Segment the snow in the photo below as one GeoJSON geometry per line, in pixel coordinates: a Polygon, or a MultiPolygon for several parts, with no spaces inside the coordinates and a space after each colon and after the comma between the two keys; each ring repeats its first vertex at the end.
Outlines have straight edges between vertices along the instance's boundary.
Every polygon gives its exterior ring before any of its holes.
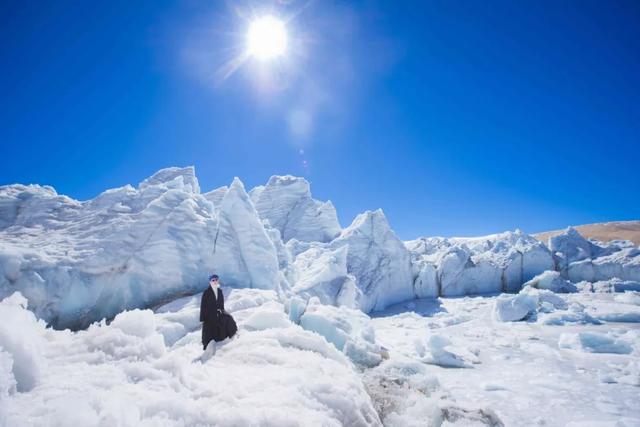
{"type": "MultiPolygon", "coordinates": [[[[376,389],[368,385],[371,394],[378,393],[389,401],[388,407],[383,405],[381,419],[386,423],[391,412],[407,425],[416,425],[416,420],[434,420],[431,425],[495,425],[518,426],[543,425],[596,425],[604,423],[634,426],[640,424],[640,410],[637,405],[638,387],[640,380],[640,329],[633,323],[567,323],[560,325],[548,325],[543,322],[543,313],[524,322],[501,322],[494,318],[493,310],[499,296],[439,298],[439,308],[426,311],[420,302],[414,305],[424,314],[419,314],[403,303],[401,312],[394,306],[376,314],[372,319],[377,341],[388,350],[390,358],[374,369],[379,370],[390,362],[421,361],[421,347],[414,344],[422,342],[427,355],[426,341],[434,335],[438,344],[451,343],[441,348],[465,360],[468,367],[464,369],[420,363],[416,374],[395,370],[377,378],[376,389]],[[561,336],[581,333],[608,337],[615,353],[598,353],[578,348],[564,348],[559,345],[561,336]],[[422,393],[409,383],[408,377],[430,378],[434,384],[432,388],[422,393]],[[463,322],[458,319],[463,312],[468,317],[463,322]]],[[[554,312],[568,312],[574,302],[589,309],[601,309],[614,301],[614,294],[571,293],[553,295],[565,303],[558,302],[554,312]]],[[[543,294],[549,302],[550,291],[528,288],[522,292],[543,294]]]]}
{"type": "Polygon", "coordinates": [[[38,385],[42,373],[46,368],[46,361],[42,353],[42,349],[44,342],[45,326],[44,322],[37,319],[34,314],[26,309],[28,301],[17,291],[0,302],[0,353],[2,360],[2,372],[0,376],[0,395],[5,394],[15,387],[18,392],[28,392],[38,385]]]}
{"type": "Polygon", "coordinates": [[[47,186],[14,184],[0,189],[0,425],[300,425],[299,419],[310,425],[578,425],[640,425],[637,395],[640,377],[640,249],[627,241],[599,242],[585,239],[571,227],[545,244],[518,230],[481,237],[426,237],[404,242],[395,235],[382,210],[363,212],[342,230],[332,203],[313,200],[307,180],[289,176],[272,176],[268,183],[247,191],[238,177],[228,185],[202,193],[193,167],[163,169],[140,183],[106,191],[89,201],[72,200],[47,186]],[[226,306],[240,326],[237,337],[213,344],[202,354],[198,316],[201,293],[211,272],[221,275],[226,306]]]}
{"type": "MultiPolygon", "coordinates": [[[[195,359],[201,354],[200,329],[185,330],[182,337],[171,345],[165,343],[158,325],[189,315],[198,319],[190,296],[175,301],[154,313],[149,310],[135,310],[122,312],[110,323],[94,323],[86,330],[76,332],[45,330],[34,320],[24,323],[23,334],[29,329],[45,335],[41,351],[49,363],[47,369],[41,370],[37,385],[28,391],[16,392],[7,380],[8,357],[4,349],[0,356],[0,374],[3,397],[3,425],[21,426],[34,425],[260,425],[271,426],[298,425],[297,419],[313,425],[380,425],[379,418],[360,378],[349,359],[321,336],[305,330],[289,321],[273,324],[271,314],[260,316],[261,312],[274,313],[283,307],[274,304],[272,291],[228,289],[230,301],[234,301],[234,316],[246,311],[246,321],[239,321],[240,337],[216,345],[215,354],[203,364],[195,359]],[[257,331],[248,327],[250,322],[262,325],[257,331]],[[265,303],[254,305],[262,292],[265,303]]],[[[9,316],[34,316],[24,308],[21,297],[10,297],[1,302],[0,324],[6,324],[9,316]]]]}
{"type": "Polygon", "coordinates": [[[42,368],[32,389],[17,391],[12,360],[16,352],[4,346],[7,328],[1,329],[0,354],[0,420],[6,425],[118,425],[300,425],[299,419],[314,425],[531,425],[564,425],[574,423],[619,421],[624,425],[638,425],[640,414],[635,403],[640,379],[640,330],[635,323],[578,323],[546,324],[543,316],[580,309],[584,312],[606,312],[637,305],[619,301],[614,293],[583,293],[559,294],[527,286],[518,294],[537,303],[528,322],[496,322],[493,309],[502,296],[427,299],[388,307],[371,317],[355,309],[322,304],[316,296],[307,301],[297,295],[283,303],[275,290],[223,287],[228,309],[238,321],[239,337],[213,344],[208,355],[202,353],[198,318],[199,294],[180,298],[152,310],[124,310],[109,323],[102,321],[78,332],[49,330],[26,307],[26,302],[18,293],[0,302],[0,325],[23,325],[15,336],[29,336],[27,343],[37,342],[42,368]]]}
{"type": "Polygon", "coordinates": [[[615,297],[615,301],[617,302],[636,305],[640,305],[640,292],[634,291],[628,291],[616,296],[615,297]]]}

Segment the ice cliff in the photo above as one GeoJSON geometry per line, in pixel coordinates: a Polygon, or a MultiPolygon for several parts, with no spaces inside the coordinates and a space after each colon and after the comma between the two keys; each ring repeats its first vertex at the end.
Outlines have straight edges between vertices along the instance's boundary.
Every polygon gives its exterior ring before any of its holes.
{"type": "Polygon", "coordinates": [[[519,291],[524,283],[546,271],[557,271],[564,280],[594,282],[616,278],[625,281],[640,281],[640,249],[627,241],[604,243],[586,240],[570,227],[564,234],[551,238],[547,245],[520,231],[475,238],[426,237],[404,242],[396,236],[381,209],[358,215],[348,227],[341,229],[333,204],[312,199],[309,183],[303,178],[273,175],[266,185],[247,190],[237,177],[229,185],[202,193],[193,167],[162,169],[137,185],[111,189],[90,200],[81,202],[57,193],[49,186],[15,184],[0,187],[0,299],[19,291],[29,300],[29,309],[56,328],[82,328],[105,317],[110,318],[126,309],[153,307],[178,296],[198,293],[206,283],[206,275],[215,270],[229,287],[274,290],[283,302],[295,297],[304,302],[315,296],[320,302],[370,312],[413,298],[519,291]]]}

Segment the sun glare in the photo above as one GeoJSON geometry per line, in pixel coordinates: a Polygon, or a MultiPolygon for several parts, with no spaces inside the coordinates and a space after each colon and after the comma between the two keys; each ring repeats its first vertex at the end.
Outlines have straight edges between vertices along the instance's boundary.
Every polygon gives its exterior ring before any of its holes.
{"type": "Polygon", "coordinates": [[[249,55],[253,56],[260,60],[267,60],[284,54],[287,46],[287,36],[285,26],[283,22],[271,16],[266,16],[257,19],[250,24],[249,30],[247,36],[247,47],[249,55]]]}

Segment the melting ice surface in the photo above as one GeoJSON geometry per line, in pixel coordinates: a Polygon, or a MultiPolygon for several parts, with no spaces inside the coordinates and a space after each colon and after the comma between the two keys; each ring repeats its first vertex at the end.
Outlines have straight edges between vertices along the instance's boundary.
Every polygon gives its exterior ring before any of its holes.
{"type": "Polygon", "coordinates": [[[138,184],[106,191],[94,199],[81,202],[57,194],[52,187],[17,184],[0,188],[0,426],[43,425],[363,425],[485,425],[640,426],[637,401],[640,389],[640,249],[628,241],[604,243],[588,240],[572,229],[543,243],[519,231],[474,238],[426,237],[404,242],[395,235],[381,210],[362,213],[345,229],[339,225],[333,204],[312,199],[308,182],[299,177],[272,177],[266,185],[246,191],[240,180],[203,194],[192,168],[168,168],[138,184]],[[215,270],[223,278],[227,306],[240,325],[239,338],[220,343],[204,356],[200,346],[199,299],[208,274],[215,270]]]}

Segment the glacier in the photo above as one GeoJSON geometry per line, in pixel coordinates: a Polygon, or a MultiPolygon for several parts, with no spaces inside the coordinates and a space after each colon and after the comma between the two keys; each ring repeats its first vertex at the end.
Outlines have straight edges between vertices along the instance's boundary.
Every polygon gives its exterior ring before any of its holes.
{"type": "Polygon", "coordinates": [[[635,403],[640,380],[640,250],[629,241],[600,242],[584,238],[572,228],[544,243],[519,230],[478,237],[422,237],[404,242],[395,234],[382,209],[363,212],[344,228],[339,224],[333,203],[312,199],[309,182],[300,177],[274,176],[264,185],[247,190],[240,179],[203,193],[193,167],[162,169],[137,185],[107,190],[92,200],[78,201],[58,193],[50,186],[13,184],[0,187],[0,425],[344,425],[365,426],[534,425],[639,425],[640,414],[635,403]],[[221,275],[226,306],[239,324],[238,338],[217,343],[208,354],[200,346],[199,297],[211,271],[221,275]],[[211,386],[213,377],[225,386],[211,386]]]}
{"type": "Polygon", "coordinates": [[[322,303],[355,308],[367,313],[382,310],[395,303],[418,298],[518,292],[529,281],[541,274],[554,274],[555,285],[566,281],[566,289],[573,290],[572,283],[618,281],[633,283],[640,281],[640,249],[627,241],[605,243],[587,240],[572,228],[544,243],[519,230],[480,237],[466,238],[424,237],[404,242],[396,236],[381,209],[360,213],[346,229],[340,226],[333,203],[313,200],[308,182],[303,177],[272,176],[266,184],[247,191],[239,178],[234,178],[230,184],[202,193],[193,167],[161,169],[137,185],[107,190],[93,199],[81,202],[59,194],[50,186],[13,184],[0,187],[0,298],[18,291],[27,298],[30,310],[55,328],[84,328],[101,318],[112,318],[124,309],[147,308],[200,291],[209,272],[216,271],[227,286],[274,290],[283,301],[298,296],[305,301],[316,296],[322,303]]]}

